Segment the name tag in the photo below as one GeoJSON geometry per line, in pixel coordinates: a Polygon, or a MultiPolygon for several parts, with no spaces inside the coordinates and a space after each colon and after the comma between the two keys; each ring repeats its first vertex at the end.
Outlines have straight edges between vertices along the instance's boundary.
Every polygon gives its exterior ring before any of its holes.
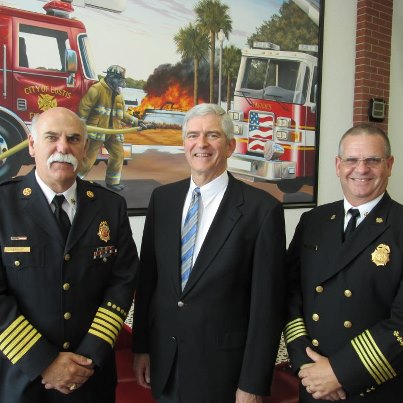
{"type": "Polygon", "coordinates": [[[4,247],[4,252],[7,253],[29,253],[31,250],[32,249],[28,246],[24,247],[4,247]]]}

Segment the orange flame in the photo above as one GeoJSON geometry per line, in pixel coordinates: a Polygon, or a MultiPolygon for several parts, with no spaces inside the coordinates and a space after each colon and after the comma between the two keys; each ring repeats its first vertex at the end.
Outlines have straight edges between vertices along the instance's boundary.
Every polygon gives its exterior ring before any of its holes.
{"type": "Polygon", "coordinates": [[[173,110],[186,111],[190,109],[194,106],[193,94],[189,93],[189,89],[183,88],[177,83],[173,83],[175,84],[171,84],[163,94],[158,96],[150,94],[143,98],[141,104],[137,107],[133,108],[133,111],[140,116],[142,116],[146,109],[168,109],[173,110]]]}

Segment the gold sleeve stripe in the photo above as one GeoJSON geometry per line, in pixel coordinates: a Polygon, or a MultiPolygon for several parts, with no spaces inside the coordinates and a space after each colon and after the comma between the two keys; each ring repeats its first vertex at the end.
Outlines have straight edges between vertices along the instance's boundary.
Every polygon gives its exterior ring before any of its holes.
{"type": "Polygon", "coordinates": [[[123,324],[123,322],[116,321],[115,319],[110,317],[107,315],[103,314],[99,312],[97,312],[96,317],[98,317],[101,321],[102,319],[105,321],[109,323],[119,329],[120,329],[123,324]]]}
{"type": "Polygon", "coordinates": [[[113,333],[115,332],[110,331],[102,326],[99,325],[95,323],[94,322],[91,326],[91,329],[95,329],[105,334],[109,337],[114,341],[115,341],[117,334],[113,333]]]}
{"type": "Polygon", "coordinates": [[[397,376],[395,371],[384,355],[380,350],[375,341],[367,329],[365,332],[357,336],[351,341],[352,345],[364,366],[375,380],[377,384],[381,384],[397,376]]]}
{"type": "Polygon", "coordinates": [[[93,335],[98,337],[104,340],[105,341],[113,347],[114,343],[114,340],[109,338],[108,336],[91,328],[90,327],[89,333],[93,334],[93,335]]]}
{"type": "Polygon", "coordinates": [[[124,319],[118,315],[113,312],[113,311],[106,309],[102,307],[101,306],[98,310],[98,312],[106,314],[111,317],[112,317],[121,324],[123,325],[124,319]]]}
{"type": "Polygon", "coordinates": [[[1,342],[11,333],[12,333],[15,328],[15,327],[19,325],[21,321],[25,320],[24,316],[21,315],[10,324],[0,335],[0,342],[1,342]]]}
{"type": "Polygon", "coordinates": [[[11,358],[11,362],[14,364],[20,360],[29,350],[33,346],[35,345],[38,340],[42,337],[40,333],[39,333],[34,329],[31,333],[30,331],[30,336],[34,336],[31,339],[19,353],[15,355],[11,358]]]}
{"type": "Polygon", "coordinates": [[[118,329],[112,326],[110,326],[104,321],[101,320],[97,318],[95,318],[93,322],[93,325],[97,324],[97,325],[102,327],[108,329],[116,335],[119,333],[120,329],[118,329]]]}
{"type": "Polygon", "coordinates": [[[286,344],[288,344],[300,337],[308,335],[304,321],[302,318],[298,318],[294,320],[289,322],[286,326],[284,332],[284,336],[286,344]]]}
{"type": "Polygon", "coordinates": [[[17,337],[15,337],[13,341],[3,350],[3,353],[6,355],[22,340],[24,339],[28,332],[30,332],[33,328],[31,324],[30,324],[26,321],[24,321],[28,326],[25,327],[25,329],[21,329],[21,332],[18,333],[17,337]]]}

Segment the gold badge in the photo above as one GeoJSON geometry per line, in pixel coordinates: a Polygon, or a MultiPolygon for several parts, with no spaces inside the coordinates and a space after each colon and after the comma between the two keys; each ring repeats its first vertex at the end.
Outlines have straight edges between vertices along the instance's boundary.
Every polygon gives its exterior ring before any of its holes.
{"type": "Polygon", "coordinates": [[[86,193],[87,197],[92,198],[94,197],[94,193],[91,191],[87,191],[86,193]]]}
{"type": "Polygon", "coordinates": [[[98,236],[99,236],[102,241],[107,242],[110,240],[110,230],[107,222],[106,221],[102,221],[99,226],[98,236]]]}
{"type": "Polygon", "coordinates": [[[24,188],[22,193],[23,193],[24,196],[30,196],[32,193],[32,189],[30,188],[24,188]]]}
{"type": "Polygon", "coordinates": [[[390,247],[384,244],[379,244],[381,245],[378,245],[375,251],[371,254],[372,260],[372,262],[376,264],[376,266],[386,266],[390,259],[389,257],[390,251],[390,247]]]}
{"type": "Polygon", "coordinates": [[[376,223],[383,223],[383,219],[379,217],[377,218],[376,219],[376,223]]]}

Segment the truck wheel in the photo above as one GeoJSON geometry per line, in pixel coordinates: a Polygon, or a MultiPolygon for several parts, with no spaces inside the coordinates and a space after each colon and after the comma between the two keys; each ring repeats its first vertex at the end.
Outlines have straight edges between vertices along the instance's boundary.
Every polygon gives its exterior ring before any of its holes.
{"type": "MultiPolygon", "coordinates": [[[[0,154],[10,149],[25,140],[25,133],[22,135],[22,129],[6,115],[0,114],[0,154]]],[[[0,182],[8,179],[18,174],[23,162],[24,153],[20,151],[13,155],[3,160],[0,160],[0,182]]]]}
{"type": "Polygon", "coordinates": [[[284,193],[295,193],[299,191],[302,187],[304,184],[303,180],[299,179],[283,179],[277,183],[277,188],[284,193]]]}

